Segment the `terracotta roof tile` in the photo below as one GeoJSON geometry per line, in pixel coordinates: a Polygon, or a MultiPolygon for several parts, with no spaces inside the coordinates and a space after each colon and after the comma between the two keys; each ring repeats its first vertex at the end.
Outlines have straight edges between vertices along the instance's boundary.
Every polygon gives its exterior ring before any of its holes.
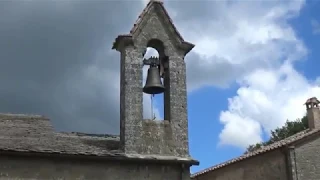
{"type": "Polygon", "coordinates": [[[196,173],[192,175],[191,174],[191,178],[195,178],[196,177],[215,170],[226,166],[232,164],[246,159],[252,157],[277,149],[281,147],[287,146],[311,135],[317,133],[315,132],[320,132],[320,129],[315,129],[311,130],[307,129],[294,135],[274,143],[263,147],[257,150],[240,156],[225,162],[219,164],[208,168],[196,173]]]}

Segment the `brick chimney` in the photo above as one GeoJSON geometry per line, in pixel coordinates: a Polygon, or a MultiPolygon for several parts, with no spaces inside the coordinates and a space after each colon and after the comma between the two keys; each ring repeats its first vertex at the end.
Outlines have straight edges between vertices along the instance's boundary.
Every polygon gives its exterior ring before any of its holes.
{"type": "Polygon", "coordinates": [[[319,106],[318,106],[320,102],[316,97],[312,97],[307,100],[305,104],[306,106],[307,112],[307,116],[309,128],[310,129],[320,128],[320,111],[319,106]]]}

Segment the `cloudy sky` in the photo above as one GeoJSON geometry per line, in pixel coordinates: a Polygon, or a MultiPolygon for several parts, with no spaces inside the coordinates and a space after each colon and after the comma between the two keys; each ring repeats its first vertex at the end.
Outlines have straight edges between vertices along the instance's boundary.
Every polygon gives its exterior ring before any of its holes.
{"type": "MultiPolygon", "coordinates": [[[[320,7],[320,2],[299,0],[292,1],[284,0],[261,1],[255,0],[230,1],[194,0],[166,0],[165,6],[177,27],[186,40],[197,45],[186,58],[187,65],[190,144],[192,156],[201,161],[201,165],[193,169],[193,172],[240,155],[249,144],[267,139],[269,131],[283,124],[287,119],[292,120],[302,117],[305,112],[303,104],[308,97],[315,96],[320,97],[319,79],[320,51],[316,48],[320,46],[320,14],[316,12],[320,7]]],[[[80,131],[94,133],[119,134],[119,53],[110,49],[116,35],[127,33],[146,4],[146,0],[95,0],[91,1],[76,0],[51,1],[47,0],[9,0],[0,2],[0,112],[41,114],[50,117],[56,129],[60,131],[80,131]]],[[[155,112],[161,117],[161,98],[157,97],[155,103],[155,112]]],[[[150,98],[145,96],[145,114],[150,116],[150,98]]]]}

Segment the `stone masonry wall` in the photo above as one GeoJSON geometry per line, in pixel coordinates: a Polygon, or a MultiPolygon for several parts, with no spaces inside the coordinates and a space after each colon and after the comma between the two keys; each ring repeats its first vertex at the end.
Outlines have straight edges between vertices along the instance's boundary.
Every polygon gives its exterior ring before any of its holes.
{"type": "Polygon", "coordinates": [[[311,140],[304,144],[295,148],[295,160],[297,175],[298,180],[319,180],[320,178],[320,149],[320,139],[318,138],[314,138],[316,139],[311,140]]]}
{"type": "Polygon", "coordinates": [[[187,106],[186,81],[186,66],[184,60],[185,52],[177,47],[178,42],[176,34],[170,31],[171,24],[163,17],[163,13],[159,4],[154,4],[142,19],[138,30],[132,34],[133,40],[133,44],[128,44],[124,47],[120,48],[121,54],[121,106],[120,110],[121,114],[121,140],[123,148],[126,153],[153,154],[182,157],[189,157],[187,106]],[[162,121],[155,123],[148,120],[143,120],[143,116],[142,68],[143,52],[145,52],[146,48],[151,46],[158,50],[160,56],[167,56],[169,60],[165,81],[166,91],[164,95],[165,111],[165,117],[167,121],[162,121]],[[153,40],[161,42],[157,44],[149,44],[153,40]]]}
{"type": "Polygon", "coordinates": [[[308,109],[307,110],[307,115],[309,126],[309,128],[313,129],[314,128],[320,128],[320,112],[319,107],[312,107],[308,109]]]}
{"type": "Polygon", "coordinates": [[[264,154],[253,157],[234,164],[229,165],[197,177],[193,180],[287,180],[286,160],[284,155],[279,149],[274,151],[268,152],[264,154]]]}
{"type": "Polygon", "coordinates": [[[77,160],[57,159],[52,160],[43,158],[28,157],[10,157],[0,156],[0,180],[73,180],[178,180],[182,179],[182,174],[184,179],[189,176],[188,171],[185,171],[185,175],[181,173],[181,166],[174,166],[150,164],[131,164],[123,162],[95,162],[90,160],[82,161],[77,160]]]}
{"type": "Polygon", "coordinates": [[[163,121],[157,125],[148,121],[143,123],[144,127],[161,127],[161,131],[157,131],[158,135],[154,135],[153,137],[159,137],[160,141],[156,139],[151,139],[147,134],[149,133],[154,134],[151,128],[145,128],[141,139],[143,144],[148,144],[152,147],[156,147],[151,151],[144,151],[144,153],[153,152],[151,153],[183,157],[189,157],[188,138],[187,99],[186,88],[186,66],[184,60],[184,52],[178,49],[175,43],[176,35],[174,32],[169,33],[171,25],[165,19],[158,15],[161,14],[160,5],[156,5],[151,8],[149,16],[142,21],[142,27],[141,32],[134,33],[133,36],[135,40],[135,44],[141,52],[147,47],[150,40],[155,39],[160,41],[163,43],[163,47],[159,44],[154,44],[152,47],[158,50],[160,56],[164,55],[169,57],[168,67],[165,81],[166,91],[164,95],[165,113],[166,122],[163,121]],[[159,146],[159,141],[162,144],[159,146]]]}

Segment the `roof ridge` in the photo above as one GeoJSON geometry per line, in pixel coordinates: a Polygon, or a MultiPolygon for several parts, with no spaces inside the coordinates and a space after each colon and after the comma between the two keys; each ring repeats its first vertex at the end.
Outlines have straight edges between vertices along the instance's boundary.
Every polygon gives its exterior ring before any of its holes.
{"type": "Polygon", "coordinates": [[[22,114],[16,113],[18,114],[12,113],[0,113],[0,117],[21,117],[36,118],[46,118],[46,117],[42,115],[32,114],[24,114],[20,113],[22,114]]]}
{"type": "Polygon", "coordinates": [[[252,152],[247,153],[218,164],[210,167],[198,172],[191,175],[191,178],[195,177],[214,170],[221,168],[234,163],[237,162],[244,160],[251,157],[271,151],[290,144],[309,136],[317,132],[320,132],[320,129],[306,129],[304,130],[299,132],[293,135],[286,138],[273,143],[262,147],[252,152]]]}
{"type": "Polygon", "coordinates": [[[58,134],[67,135],[72,135],[80,137],[94,137],[109,138],[119,138],[120,135],[108,134],[89,133],[79,132],[57,132],[58,134]]]}

